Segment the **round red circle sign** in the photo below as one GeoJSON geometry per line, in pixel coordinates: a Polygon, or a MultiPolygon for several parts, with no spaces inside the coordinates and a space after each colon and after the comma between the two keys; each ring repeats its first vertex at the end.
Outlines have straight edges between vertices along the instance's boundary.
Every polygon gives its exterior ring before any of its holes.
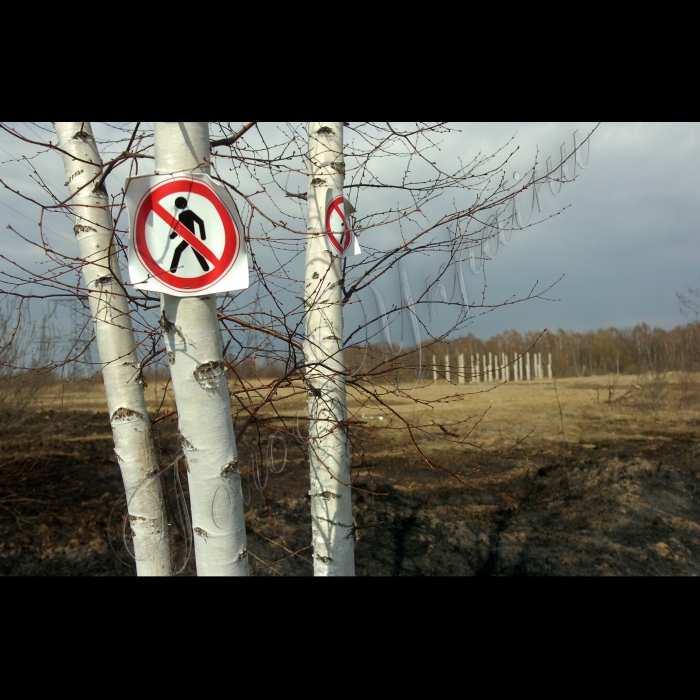
{"type": "Polygon", "coordinates": [[[134,247],[137,257],[149,273],[165,286],[177,291],[195,293],[203,291],[217,283],[232,269],[241,249],[241,234],[231,213],[214,190],[204,181],[188,177],[176,177],[154,186],[142,198],[138,205],[134,219],[135,225],[134,247]],[[147,243],[148,219],[151,214],[164,222],[173,230],[172,238],[177,234],[195,250],[198,257],[206,260],[209,270],[200,275],[193,277],[185,277],[164,267],[156,261],[147,243]],[[211,248],[211,234],[208,242],[198,237],[161,204],[161,199],[174,194],[180,194],[186,198],[190,195],[198,195],[206,199],[214,208],[223,228],[224,242],[223,251],[218,257],[211,248]]]}
{"type": "Polygon", "coordinates": [[[337,252],[342,255],[348,250],[352,241],[352,234],[349,229],[344,211],[344,197],[342,194],[333,198],[327,207],[326,214],[326,234],[330,243],[337,252]],[[340,218],[343,231],[333,231],[332,222],[332,217],[335,215],[340,218]],[[334,234],[341,234],[340,242],[337,240],[334,234]]]}

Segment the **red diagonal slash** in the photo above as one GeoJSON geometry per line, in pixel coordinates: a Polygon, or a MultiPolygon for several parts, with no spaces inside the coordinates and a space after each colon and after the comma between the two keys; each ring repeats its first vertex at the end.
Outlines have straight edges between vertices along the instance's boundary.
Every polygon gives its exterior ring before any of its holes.
{"type": "Polygon", "coordinates": [[[154,213],[158,215],[164,222],[174,230],[188,243],[213,265],[216,267],[220,264],[220,260],[216,257],[208,247],[188,229],[163,207],[159,202],[152,200],[152,206],[154,213]]]}
{"type": "MultiPolygon", "coordinates": [[[[345,251],[345,245],[344,247],[346,233],[348,234],[347,226],[347,222],[343,213],[340,208],[340,203],[344,200],[337,198],[332,204],[331,208],[329,210],[329,220],[331,215],[333,211],[337,212],[343,222],[345,229],[341,236],[339,244],[344,253],[345,251]]],[[[328,231],[333,235],[335,232],[328,231]]]]}

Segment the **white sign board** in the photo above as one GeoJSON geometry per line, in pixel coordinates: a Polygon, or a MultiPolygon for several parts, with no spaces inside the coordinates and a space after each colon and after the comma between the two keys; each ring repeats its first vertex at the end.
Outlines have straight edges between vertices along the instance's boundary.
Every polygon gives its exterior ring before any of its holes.
{"type": "Polygon", "coordinates": [[[248,262],[241,219],[235,204],[226,189],[216,184],[208,175],[181,173],[169,175],[152,175],[127,179],[126,200],[130,224],[129,273],[131,282],[136,288],[179,296],[195,296],[244,289],[249,286],[248,262]]]}
{"type": "Polygon", "coordinates": [[[325,223],[326,244],[331,253],[340,257],[354,256],[361,253],[360,247],[347,219],[347,215],[350,211],[351,205],[345,199],[342,192],[328,188],[326,196],[325,223]]]}

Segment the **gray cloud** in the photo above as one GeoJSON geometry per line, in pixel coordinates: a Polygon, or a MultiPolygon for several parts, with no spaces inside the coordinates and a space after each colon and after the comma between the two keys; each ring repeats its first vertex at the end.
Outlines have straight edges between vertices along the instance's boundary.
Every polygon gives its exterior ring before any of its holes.
{"type": "MultiPolygon", "coordinates": [[[[532,301],[477,316],[469,329],[481,338],[511,328],[522,331],[560,327],[580,331],[610,326],[627,327],[643,321],[666,328],[686,322],[679,312],[675,291],[698,284],[697,223],[700,214],[695,173],[700,152],[700,129],[697,124],[603,123],[593,136],[590,160],[575,182],[566,184],[558,197],[553,197],[546,186],[542,191],[545,207],[541,219],[568,205],[566,211],[533,227],[513,233],[511,244],[485,265],[487,305],[527,293],[537,280],[540,289],[565,276],[549,295],[560,302],[532,301]]],[[[585,136],[593,123],[466,123],[457,127],[462,131],[444,136],[430,158],[450,168],[471,160],[479,151],[488,155],[515,136],[502,155],[520,146],[505,170],[511,182],[515,169],[524,176],[539,151],[539,172],[543,172],[547,157],[557,162],[562,142],[570,153],[574,130],[585,136]]],[[[35,236],[38,210],[7,190],[0,190],[0,221],[35,236]]],[[[0,165],[0,176],[7,184],[43,201],[49,201],[38,182],[32,180],[31,166],[6,162],[0,165]]],[[[439,255],[426,259],[415,255],[406,265],[415,298],[424,288],[425,280],[440,265],[439,255]]],[[[7,234],[0,241],[0,253],[24,263],[43,263],[37,251],[7,234]]],[[[358,215],[387,208],[401,193],[371,190],[360,193],[358,215]]],[[[55,154],[45,153],[30,162],[62,193],[62,163],[55,154]]],[[[46,219],[57,246],[68,252],[72,243],[70,219],[56,213],[46,219]]],[[[378,283],[388,305],[399,300],[397,276],[378,283]]],[[[14,155],[34,155],[30,148],[0,133],[0,145],[14,155]]],[[[480,299],[484,277],[471,275],[464,264],[468,295],[480,299]]],[[[396,180],[397,164],[388,158],[377,162],[377,177],[396,180]]],[[[447,196],[425,210],[429,219],[453,205],[447,196]]],[[[302,214],[295,200],[280,200],[280,207],[290,214],[302,214]]],[[[418,177],[431,172],[427,163],[412,162],[412,174],[418,177]]],[[[306,189],[303,174],[289,180],[289,190],[306,189]]],[[[383,246],[400,234],[396,225],[383,233],[383,246]]],[[[468,195],[461,195],[457,207],[469,206],[468,195]]],[[[115,130],[101,126],[98,135],[107,136],[115,130]]],[[[447,323],[447,315],[441,314],[434,328],[447,323]]],[[[153,167],[149,162],[142,164],[142,173],[153,167]]],[[[126,177],[126,168],[111,181],[126,177]]],[[[241,186],[253,188],[253,183],[244,180],[241,186]]],[[[419,218],[414,226],[426,225],[419,218]]]]}

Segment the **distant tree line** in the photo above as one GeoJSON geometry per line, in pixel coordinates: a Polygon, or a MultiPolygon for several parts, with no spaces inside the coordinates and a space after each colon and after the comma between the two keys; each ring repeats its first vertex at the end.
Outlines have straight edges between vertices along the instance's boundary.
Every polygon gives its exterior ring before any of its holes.
{"type": "MultiPolygon", "coordinates": [[[[550,352],[552,370],[556,377],[600,376],[612,373],[629,374],[700,371],[700,322],[695,321],[668,331],[641,323],[630,329],[607,328],[582,333],[559,329],[554,332],[546,330],[522,333],[510,329],[483,341],[472,334],[451,341],[433,342],[424,346],[421,353],[422,374],[427,378],[432,377],[433,357],[437,361],[440,377],[444,376],[444,358],[449,356],[453,374],[456,369],[459,355],[463,353],[468,373],[471,358],[493,355],[495,363],[504,353],[511,364],[517,356],[542,354],[543,377],[547,377],[550,352]]],[[[392,356],[380,342],[370,347],[355,347],[346,351],[350,367],[364,365],[363,370],[383,374],[390,380],[397,370],[405,381],[407,374],[414,375],[418,355],[413,348],[403,350],[398,357],[392,356]]]]}
{"type": "MultiPolygon", "coordinates": [[[[668,331],[641,323],[630,329],[607,328],[581,333],[559,329],[554,332],[547,330],[521,333],[511,329],[483,341],[472,334],[451,341],[433,342],[424,345],[420,358],[422,374],[430,378],[433,355],[437,358],[442,373],[445,355],[452,357],[452,367],[455,372],[458,354],[464,353],[468,369],[471,356],[492,354],[499,358],[505,353],[509,362],[528,351],[532,354],[541,353],[546,378],[550,352],[553,372],[558,377],[600,376],[612,373],[628,374],[700,371],[700,321],[694,321],[668,331]]],[[[396,355],[387,351],[384,343],[378,342],[366,347],[361,345],[346,349],[349,369],[362,366],[362,370],[391,378],[398,371],[403,377],[414,376],[419,357],[414,347],[404,348],[396,355]]],[[[280,375],[285,369],[268,338],[261,344],[256,343],[257,338],[251,338],[252,345],[237,357],[227,354],[227,362],[239,377],[266,379],[280,375]]],[[[92,363],[86,361],[84,350],[76,360],[87,367],[87,376],[91,374],[92,363]]],[[[41,343],[38,330],[34,330],[31,344],[32,350],[41,343]]],[[[3,366],[13,365],[18,367],[24,364],[17,359],[14,363],[3,362],[3,366]]],[[[24,357],[25,366],[37,365],[35,357],[31,362],[24,357]]],[[[10,333],[9,319],[5,318],[6,334],[10,333]]],[[[72,377],[69,371],[63,378],[72,377]]],[[[69,357],[62,364],[72,362],[69,357]]]]}
{"type": "Polygon", "coordinates": [[[646,372],[700,371],[700,322],[691,322],[668,331],[641,323],[630,329],[609,328],[581,333],[559,329],[555,332],[549,331],[533,331],[522,334],[512,330],[494,336],[486,340],[476,339],[472,334],[436,348],[436,354],[455,353],[463,352],[468,355],[477,353],[506,353],[511,360],[515,353],[540,352],[546,359],[551,352],[553,372],[559,377],[576,377],[604,375],[609,373],[638,374],[646,372]]]}

